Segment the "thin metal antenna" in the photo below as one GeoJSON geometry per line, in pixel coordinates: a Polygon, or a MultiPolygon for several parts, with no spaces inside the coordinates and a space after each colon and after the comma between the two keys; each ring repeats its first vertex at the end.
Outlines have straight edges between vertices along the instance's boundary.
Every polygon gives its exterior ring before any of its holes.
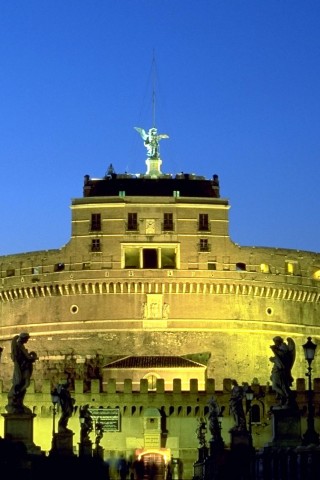
{"type": "Polygon", "coordinates": [[[153,128],[157,127],[156,126],[156,95],[155,91],[156,73],[155,54],[154,50],[153,50],[152,69],[152,118],[153,128]]]}

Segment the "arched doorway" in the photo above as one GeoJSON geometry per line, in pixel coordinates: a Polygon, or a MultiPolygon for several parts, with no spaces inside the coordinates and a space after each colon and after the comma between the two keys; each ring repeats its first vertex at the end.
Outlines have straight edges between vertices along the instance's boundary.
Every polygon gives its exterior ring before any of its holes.
{"type": "Polygon", "coordinates": [[[168,467],[170,463],[171,457],[170,449],[162,448],[160,449],[149,449],[137,450],[136,453],[137,459],[143,462],[143,478],[141,475],[141,480],[167,480],[168,476],[168,467]]]}
{"type": "Polygon", "coordinates": [[[163,455],[155,453],[147,453],[142,457],[144,464],[144,480],[165,480],[166,476],[166,466],[164,460],[163,455]]]}

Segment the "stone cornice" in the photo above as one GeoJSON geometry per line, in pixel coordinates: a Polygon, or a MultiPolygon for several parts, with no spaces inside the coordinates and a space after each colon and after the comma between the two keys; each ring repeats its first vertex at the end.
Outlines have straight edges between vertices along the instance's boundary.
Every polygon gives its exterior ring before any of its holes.
{"type": "Polygon", "coordinates": [[[0,292],[0,302],[8,302],[18,300],[59,296],[119,294],[144,294],[148,293],[175,294],[221,295],[246,296],[250,296],[254,298],[268,298],[282,301],[286,301],[308,303],[318,303],[320,300],[320,291],[312,287],[303,287],[300,285],[296,287],[285,285],[279,285],[275,286],[250,283],[205,282],[185,281],[176,282],[138,281],[101,281],[97,282],[93,281],[83,281],[81,282],[74,282],[54,284],[39,284],[30,286],[24,285],[20,287],[5,289],[0,292]]]}

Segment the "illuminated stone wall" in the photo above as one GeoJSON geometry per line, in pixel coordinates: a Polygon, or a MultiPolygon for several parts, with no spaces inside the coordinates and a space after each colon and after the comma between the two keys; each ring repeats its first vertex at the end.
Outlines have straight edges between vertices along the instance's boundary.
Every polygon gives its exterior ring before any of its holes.
{"type": "MultiPolygon", "coordinates": [[[[13,335],[27,330],[32,336],[28,344],[41,357],[74,354],[79,355],[82,359],[99,354],[106,358],[115,355],[149,355],[184,355],[203,352],[212,352],[207,371],[219,384],[225,376],[235,376],[244,381],[257,377],[264,383],[268,380],[271,366],[268,361],[270,355],[269,346],[274,335],[291,336],[297,343],[296,376],[303,376],[302,345],[310,334],[315,342],[320,341],[319,329],[319,281],[311,278],[319,257],[314,254],[306,254],[307,263],[304,275],[296,276],[279,273],[264,274],[258,271],[259,265],[246,264],[250,270],[243,272],[232,270],[198,271],[174,271],[170,277],[166,271],[129,271],[106,270],[97,262],[89,271],[77,270],[75,264],[65,264],[65,271],[53,273],[54,263],[41,266],[41,274],[33,274],[24,256],[12,256],[10,265],[24,264],[19,271],[15,268],[15,276],[2,278],[2,287],[0,291],[1,333],[1,345],[5,348],[2,359],[2,369],[10,362],[10,341],[13,335]],[[157,305],[156,314],[144,313],[143,309],[149,298],[157,305]],[[164,305],[168,306],[164,313],[164,305]]],[[[51,257],[61,260],[63,256],[50,253],[51,257]]],[[[39,265],[41,261],[35,257],[32,263],[39,265]]],[[[315,368],[320,368],[320,364],[316,358],[315,368]]],[[[282,264],[288,255],[283,252],[282,264]]]]}
{"type": "MultiPolygon", "coordinates": [[[[75,379],[86,378],[85,362],[98,356],[101,364],[121,355],[185,355],[209,353],[207,371],[220,389],[224,378],[235,377],[239,382],[257,380],[265,384],[269,381],[271,366],[269,360],[271,339],[276,335],[294,338],[297,348],[297,358],[293,373],[296,378],[304,376],[304,363],[301,346],[310,335],[316,343],[320,343],[320,254],[294,250],[238,246],[229,238],[228,201],[220,198],[128,197],[100,197],[76,198],[72,203],[72,235],[70,241],[60,249],[19,254],[0,257],[0,345],[4,348],[1,367],[7,383],[11,376],[10,341],[15,334],[25,331],[31,333],[28,348],[36,351],[40,358],[35,367],[35,382],[41,384],[42,378],[53,379],[60,374],[57,358],[75,357],[75,379]],[[139,261],[143,261],[143,251],[151,248],[160,255],[168,244],[176,256],[176,268],[126,268],[126,249],[129,244],[139,250],[139,261]],[[169,211],[173,214],[173,231],[163,232],[163,214],[169,211]],[[137,232],[128,231],[127,218],[130,211],[138,214],[137,232]],[[92,231],[91,216],[97,212],[101,215],[101,231],[92,231]],[[208,215],[208,231],[199,230],[199,214],[208,215]],[[91,252],[92,240],[101,240],[101,251],[91,252]],[[201,245],[201,240],[207,240],[207,244],[201,245]],[[152,219],[152,234],[149,225],[152,219]]],[[[314,369],[320,370],[320,356],[314,362],[314,369]]]]}

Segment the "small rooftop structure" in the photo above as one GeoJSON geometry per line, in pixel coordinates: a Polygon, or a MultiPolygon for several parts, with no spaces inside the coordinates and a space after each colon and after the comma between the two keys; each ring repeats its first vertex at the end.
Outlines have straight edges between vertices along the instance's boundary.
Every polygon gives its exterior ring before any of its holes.
{"type": "Polygon", "coordinates": [[[213,175],[211,181],[189,173],[178,174],[174,178],[170,175],[162,175],[156,178],[152,178],[147,175],[114,174],[100,179],[91,179],[89,175],[85,175],[84,182],[83,197],[130,196],[152,196],[189,197],[212,198],[220,198],[219,180],[217,175],[213,175]]]}
{"type": "Polygon", "coordinates": [[[125,369],[140,368],[138,369],[147,368],[195,368],[204,367],[204,365],[188,359],[178,356],[128,356],[121,359],[111,362],[104,367],[106,369],[110,368],[114,369],[117,368],[125,369]]]}

